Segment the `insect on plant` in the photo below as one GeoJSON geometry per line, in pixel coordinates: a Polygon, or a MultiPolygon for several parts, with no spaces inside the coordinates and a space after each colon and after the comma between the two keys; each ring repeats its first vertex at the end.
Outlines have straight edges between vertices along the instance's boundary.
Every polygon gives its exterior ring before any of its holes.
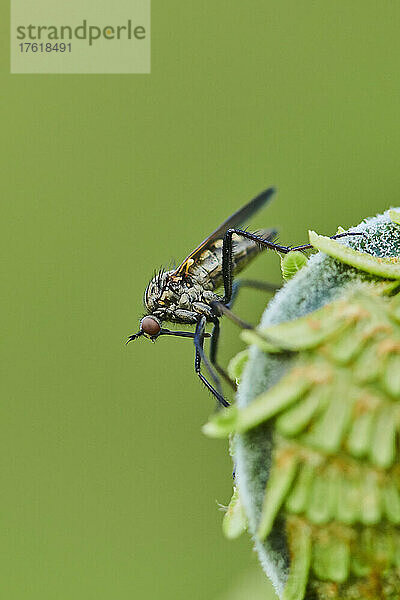
{"type": "MultiPolygon", "coordinates": [[[[236,385],[217,361],[218,342],[220,333],[220,318],[225,315],[242,328],[252,330],[252,326],[235,315],[231,309],[241,287],[249,287],[273,292],[279,287],[269,283],[245,279],[233,279],[243,268],[264,249],[270,249],[286,254],[292,251],[302,251],[312,248],[309,244],[293,247],[274,243],[277,233],[275,229],[261,229],[255,233],[239,228],[271,200],[275,188],[269,188],[250,201],[228,218],[197,247],[193,250],[177,268],[169,271],[161,270],[155,274],[145,290],[144,296],[145,316],[141,319],[139,331],[129,337],[127,343],[143,336],[154,342],[162,335],[190,338],[194,339],[195,353],[194,369],[201,381],[223,406],[230,406],[222,393],[221,376],[236,390],[236,385]],[[164,321],[195,326],[195,331],[178,331],[166,329],[162,325],[164,321]],[[204,353],[204,341],[205,337],[210,337],[209,360],[204,353]],[[212,384],[203,374],[201,368],[202,362],[211,376],[212,384]],[[213,323],[211,335],[206,332],[206,323],[213,323]],[[223,285],[223,295],[215,293],[223,285]]],[[[337,234],[334,238],[358,234],[350,232],[337,234]]]]}

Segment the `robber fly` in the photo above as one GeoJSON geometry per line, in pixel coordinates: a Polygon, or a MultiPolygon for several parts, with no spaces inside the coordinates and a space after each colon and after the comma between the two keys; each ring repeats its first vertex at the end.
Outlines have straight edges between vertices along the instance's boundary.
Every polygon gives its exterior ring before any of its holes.
{"type": "MultiPolygon", "coordinates": [[[[239,228],[270,200],[274,192],[274,188],[269,188],[246,204],[227,219],[196,248],[185,259],[177,268],[168,271],[160,270],[152,279],[144,292],[144,304],[147,314],[141,319],[139,331],[128,338],[128,342],[143,336],[153,341],[164,335],[193,338],[195,348],[195,372],[203,383],[223,406],[230,406],[223,394],[219,376],[224,378],[235,390],[235,385],[217,361],[217,352],[220,329],[219,319],[225,314],[242,328],[253,328],[230,311],[241,285],[274,292],[279,286],[251,280],[234,280],[235,276],[255,257],[264,249],[271,249],[285,254],[294,250],[305,250],[311,248],[309,244],[295,247],[285,246],[274,243],[277,233],[275,229],[261,229],[256,234],[239,228]],[[178,331],[166,329],[162,326],[164,321],[182,324],[195,325],[195,331],[178,331]],[[210,360],[206,357],[203,347],[205,337],[210,337],[210,360]],[[213,382],[211,384],[201,371],[201,362],[205,364],[213,382]],[[212,335],[205,332],[206,323],[213,323],[212,335]],[[225,292],[221,295],[216,292],[222,285],[225,292]]],[[[347,232],[333,237],[339,237],[352,234],[347,232]]]]}

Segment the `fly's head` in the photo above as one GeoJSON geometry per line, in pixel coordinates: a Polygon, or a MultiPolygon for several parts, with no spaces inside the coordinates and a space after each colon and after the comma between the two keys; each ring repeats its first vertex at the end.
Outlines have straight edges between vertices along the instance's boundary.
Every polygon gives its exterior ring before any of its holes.
{"type": "Polygon", "coordinates": [[[128,337],[127,343],[128,343],[142,336],[145,336],[153,342],[164,332],[161,326],[161,323],[158,318],[153,315],[147,315],[141,319],[140,323],[140,327],[138,332],[128,337]]]}

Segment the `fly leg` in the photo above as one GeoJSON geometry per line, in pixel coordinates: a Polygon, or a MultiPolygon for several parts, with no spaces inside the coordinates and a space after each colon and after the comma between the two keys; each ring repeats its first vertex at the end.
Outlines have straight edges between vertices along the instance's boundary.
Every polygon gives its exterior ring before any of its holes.
{"type": "Polygon", "coordinates": [[[210,361],[216,370],[225,380],[232,388],[232,389],[236,391],[237,387],[224,369],[218,364],[217,359],[217,353],[220,331],[220,327],[218,318],[216,318],[214,322],[214,326],[212,332],[210,342],[210,361]]]}
{"type": "MultiPolygon", "coordinates": [[[[271,292],[277,290],[280,286],[265,282],[261,282],[253,280],[238,280],[233,283],[231,299],[227,306],[222,303],[214,300],[211,304],[218,314],[224,314],[242,328],[247,329],[251,329],[253,327],[235,315],[231,310],[231,309],[241,287],[250,287],[271,292]]],[[[220,327],[218,318],[215,319],[210,341],[210,361],[217,371],[235,391],[237,387],[227,373],[217,362],[217,353],[220,331],[220,327]]]]}
{"type": "MultiPolygon", "coordinates": [[[[242,329],[253,329],[253,326],[242,319],[232,312],[231,308],[237,297],[240,287],[244,286],[269,291],[274,291],[281,287],[276,285],[252,280],[238,280],[234,282],[230,281],[230,294],[229,301],[225,304],[225,297],[220,300],[213,301],[210,303],[212,307],[217,315],[225,315],[232,321],[242,329]]],[[[224,273],[224,263],[223,265],[223,275],[224,273]]],[[[225,281],[225,274],[224,276],[224,283],[225,281]]]]}
{"type": "Polygon", "coordinates": [[[213,300],[210,304],[217,314],[220,316],[224,315],[228,317],[228,318],[242,329],[253,329],[253,326],[242,319],[233,313],[228,306],[223,303],[223,301],[213,300]]]}
{"type": "MultiPolygon", "coordinates": [[[[232,238],[233,234],[241,236],[252,241],[265,248],[277,251],[283,254],[287,254],[292,251],[301,251],[313,248],[310,244],[292,247],[274,243],[270,238],[264,238],[245,230],[231,228],[226,231],[223,239],[222,260],[222,269],[224,289],[224,296],[221,301],[226,307],[230,305],[233,292],[233,263],[232,259],[233,251],[233,245],[232,238]]],[[[347,236],[354,235],[362,235],[362,232],[346,232],[332,236],[331,239],[336,239],[347,236]]]]}
{"type": "Polygon", "coordinates": [[[197,323],[194,336],[195,352],[195,372],[206,387],[215,397],[221,405],[225,407],[229,406],[229,402],[226,401],[222,393],[220,382],[219,378],[213,367],[209,362],[205,355],[203,347],[206,321],[206,317],[203,315],[197,323]],[[214,383],[214,387],[201,372],[201,362],[203,361],[214,383]]]}
{"type": "Polygon", "coordinates": [[[255,242],[263,245],[264,247],[272,249],[285,248],[285,247],[274,244],[271,237],[264,238],[243,230],[235,229],[228,229],[225,233],[223,240],[222,257],[222,270],[224,290],[224,296],[221,301],[228,309],[234,301],[238,292],[240,284],[237,287],[233,282],[233,246],[232,237],[234,233],[238,234],[255,242]]]}
{"type": "Polygon", "coordinates": [[[276,284],[272,284],[268,282],[246,279],[239,279],[234,281],[232,285],[232,291],[231,298],[227,306],[227,307],[231,309],[238,295],[239,291],[242,287],[246,287],[273,293],[282,287],[276,284]]]}
{"type": "Polygon", "coordinates": [[[211,304],[218,314],[223,314],[225,315],[242,329],[254,329],[251,325],[233,313],[231,309],[238,295],[239,290],[243,287],[250,287],[256,289],[268,291],[270,292],[277,291],[281,286],[255,280],[246,280],[237,280],[232,283],[231,295],[230,300],[227,304],[224,304],[224,300],[218,301],[213,301],[211,304]]]}
{"type": "MultiPolygon", "coordinates": [[[[232,295],[229,304],[226,306],[219,303],[214,303],[218,313],[223,313],[227,314],[229,310],[228,318],[229,317],[234,320],[237,324],[243,328],[252,327],[234,315],[230,310],[234,302],[241,287],[250,287],[256,289],[272,292],[277,290],[280,286],[266,282],[262,282],[254,280],[241,279],[234,282],[232,288],[232,295]]],[[[217,317],[214,322],[214,326],[211,334],[210,345],[210,359],[211,363],[219,374],[223,377],[228,384],[236,391],[237,387],[234,381],[229,376],[225,370],[217,363],[217,354],[220,332],[220,325],[217,317]]]]}

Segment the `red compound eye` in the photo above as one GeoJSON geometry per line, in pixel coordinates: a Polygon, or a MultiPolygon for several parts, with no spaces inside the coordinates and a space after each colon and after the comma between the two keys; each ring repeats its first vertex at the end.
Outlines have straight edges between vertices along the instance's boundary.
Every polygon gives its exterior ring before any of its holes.
{"type": "Polygon", "coordinates": [[[155,318],[148,316],[149,317],[144,317],[141,322],[141,328],[144,333],[151,336],[155,336],[156,335],[160,332],[161,328],[160,324],[155,318]]]}

